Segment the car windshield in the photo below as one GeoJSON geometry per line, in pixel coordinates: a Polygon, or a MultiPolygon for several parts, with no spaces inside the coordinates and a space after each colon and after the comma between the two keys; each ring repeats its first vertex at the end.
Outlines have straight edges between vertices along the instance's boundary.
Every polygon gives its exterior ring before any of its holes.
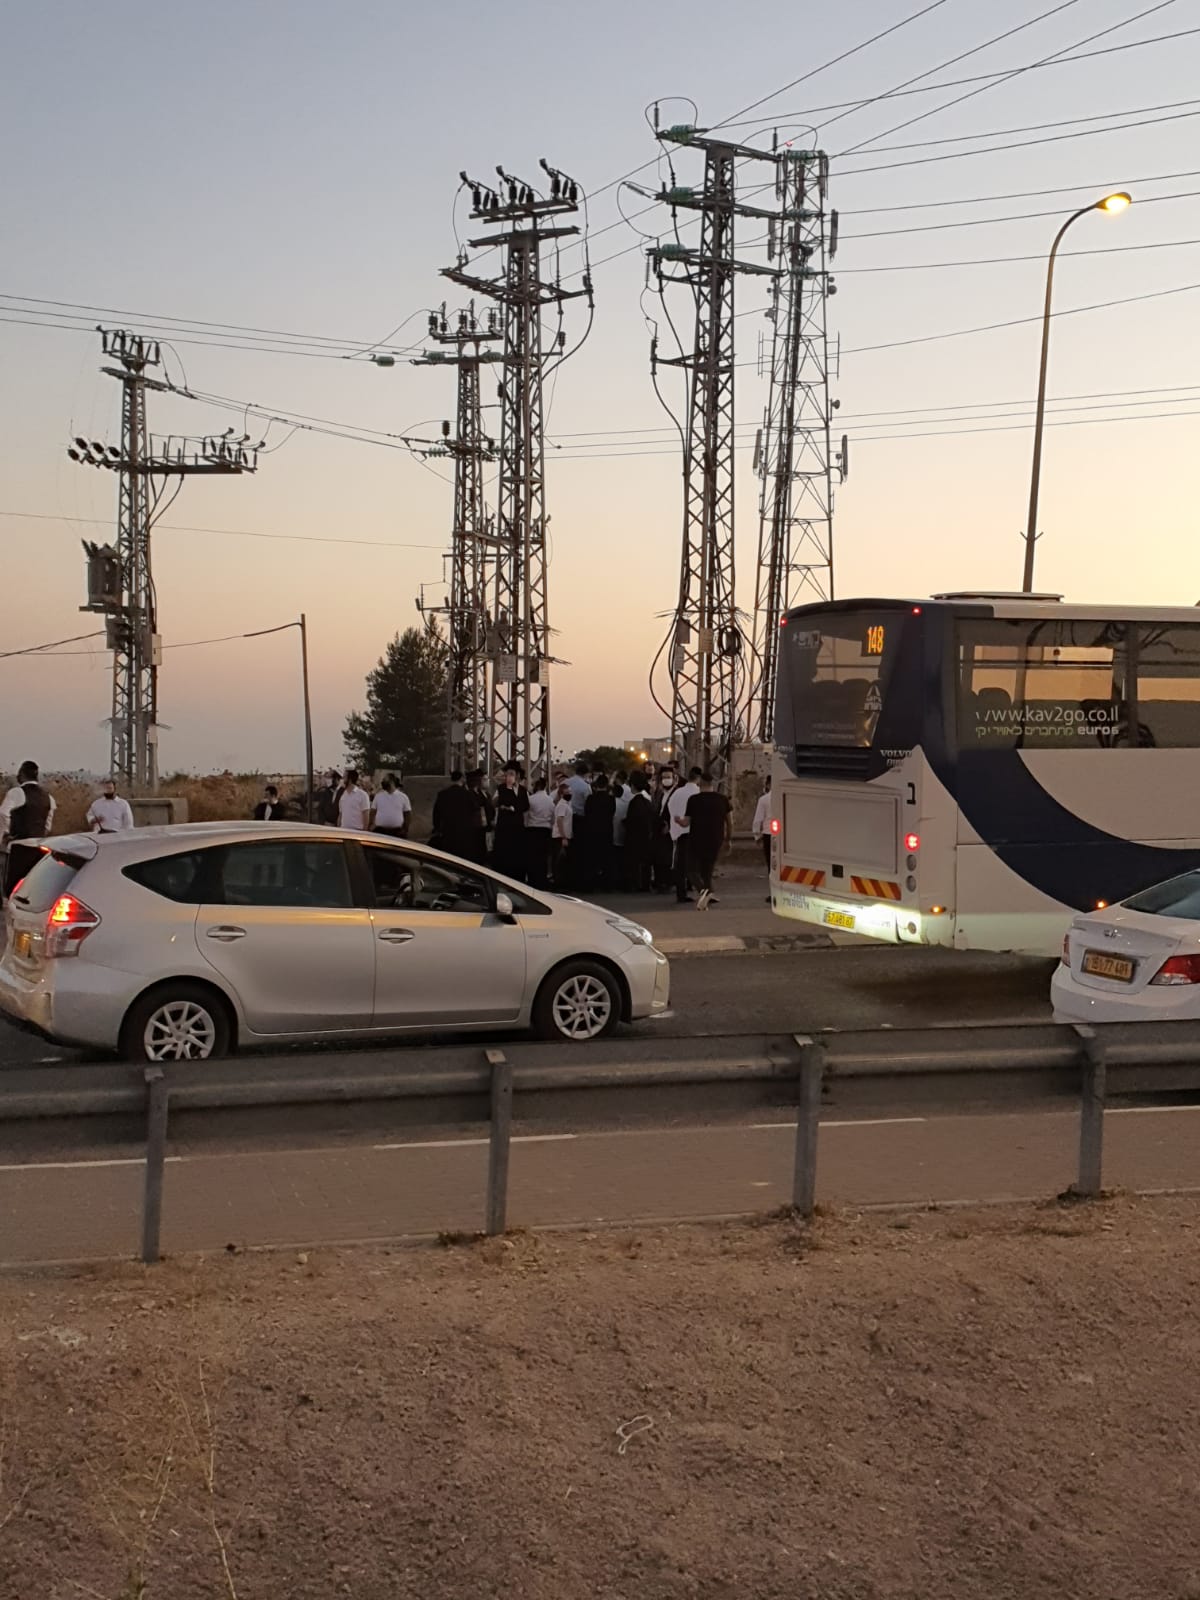
{"type": "Polygon", "coordinates": [[[1127,908],[1148,914],[1170,916],[1191,920],[1200,920],[1200,871],[1192,871],[1155,885],[1123,902],[1127,908]]]}

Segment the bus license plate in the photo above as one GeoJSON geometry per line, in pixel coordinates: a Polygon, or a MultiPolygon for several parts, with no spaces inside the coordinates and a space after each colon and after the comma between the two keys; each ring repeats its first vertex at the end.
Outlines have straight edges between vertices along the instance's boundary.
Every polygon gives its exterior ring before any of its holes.
{"type": "Polygon", "coordinates": [[[1085,951],[1081,969],[1088,974],[1126,983],[1131,982],[1134,974],[1135,964],[1133,960],[1109,955],[1099,951],[1085,951]]]}
{"type": "Polygon", "coordinates": [[[836,910],[825,910],[822,921],[825,925],[851,931],[854,929],[856,920],[855,915],[850,913],[836,910]]]}
{"type": "Polygon", "coordinates": [[[31,950],[31,934],[27,931],[15,933],[14,942],[14,955],[18,958],[28,958],[31,950]]]}

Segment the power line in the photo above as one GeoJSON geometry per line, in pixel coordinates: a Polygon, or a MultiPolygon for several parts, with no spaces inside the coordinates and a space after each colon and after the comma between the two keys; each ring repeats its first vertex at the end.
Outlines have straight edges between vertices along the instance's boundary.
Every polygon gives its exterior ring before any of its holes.
{"type": "Polygon", "coordinates": [[[990,129],[972,133],[884,146],[876,153],[929,148],[940,145],[961,143],[991,137],[1005,137],[1016,133],[1035,132],[1072,126],[1080,123],[1108,121],[1123,117],[1135,117],[1154,112],[1178,110],[1183,107],[1200,106],[1200,100],[1193,98],[1188,100],[1109,111],[1100,114],[1062,118],[1050,122],[997,129],[990,129]]]}
{"type": "Polygon", "coordinates": [[[104,630],[98,630],[84,634],[25,648],[0,652],[0,659],[37,654],[54,650],[61,646],[103,636],[104,630]]]}
{"type": "Polygon", "coordinates": [[[850,177],[920,165],[931,164],[1023,148],[1163,124],[1196,116],[1199,112],[1193,111],[1152,118],[1145,118],[1105,127],[1080,129],[1070,133],[1047,135],[1041,137],[923,157],[913,157],[898,161],[854,169],[839,169],[839,177],[850,177]]]}
{"type": "MultiPolygon", "coordinates": [[[[1050,189],[1012,192],[990,195],[976,195],[953,199],[903,203],[895,205],[857,208],[853,211],[841,210],[841,217],[868,215],[989,203],[1005,200],[1042,197],[1057,194],[1069,194],[1088,189],[1103,191],[1108,185],[1104,182],[1074,184],[1050,189]]],[[[1131,186],[1154,182],[1170,181],[1200,175],[1200,169],[1190,169],[1185,171],[1166,174],[1133,176],[1121,180],[1131,186]]],[[[841,237],[862,237],[865,235],[846,235],[841,237]]],[[[1145,204],[1146,200],[1139,200],[1139,204],[1145,204]]]]}
{"type": "MultiPolygon", "coordinates": [[[[321,543],[391,549],[418,549],[443,550],[444,544],[376,540],[282,533],[270,533],[254,530],[239,530],[160,523],[155,523],[155,533],[164,529],[210,535],[321,543]]],[[[0,509],[0,516],[22,519],[54,521],[73,524],[106,525],[111,519],[55,515],[57,514],[0,509]]]]}
{"type": "MultiPolygon", "coordinates": [[[[959,220],[954,222],[935,224],[922,224],[911,227],[891,228],[840,235],[844,239],[848,238],[857,239],[887,237],[986,225],[1061,216],[1061,207],[1028,213],[1010,214],[1001,216],[959,220]]],[[[1139,208],[1150,204],[1200,196],[1199,190],[1144,197],[1137,202],[1139,208]]]]}
{"type": "MultiPolygon", "coordinates": [[[[1018,263],[1033,261],[1045,262],[1046,252],[988,258],[873,266],[839,269],[839,276],[849,273],[865,273],[923,271],[987,265],[1018,263]]],[[[1088,249],[1060,252],[1058,259],[1098,255],[1109,255],[1133,251],[1152,250],[1200,245],[1200,239],[1186,239],[1132,245],[1099,247],[1088,249]]]]}
{"type": "MultiPolygon", "coordinates": [[[[936,107],[930,108],[839,153],[839,158],[876,143],[881,139],[950,108],[1002,84],[1031,69],[1027,66],[1020,66],[1006,73],[992,84],[982,85],[936,107]]],[[[1044,57],[1037,65],[1053,61],[1073,50],[1106,36],[1173,4],[1177,0],[1156,0],[1155,4],[1138,13],[1044,57]]]]}
{"type": "MultiPolygon", "coordinates": [[[[1013,319],[975,327],[954,330],[847,350],[842,354],[855,354],[932,342],[1032,323],[1040,323],[1043,319],[1041,315],[1013,319]]],[[[1060,317],[1171,296],[1200,289],[1200,282],[1169,289],[1051,312],[1051,317],[1060,317]]]]}

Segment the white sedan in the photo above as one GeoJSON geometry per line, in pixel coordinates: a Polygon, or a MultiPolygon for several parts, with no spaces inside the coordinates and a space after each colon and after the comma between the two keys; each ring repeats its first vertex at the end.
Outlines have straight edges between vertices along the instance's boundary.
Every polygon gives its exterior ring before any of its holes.
{"type": "Polygon", "coordinates": [[[1055,1020],[1076,1023],[1185,1019],[1200,1019],[1200,871],[1192,871],[1154,886],[1117,905],[1076,917],[1064,940],[1062,960],[1052,979],[1051,995],[1055,1020]]]}

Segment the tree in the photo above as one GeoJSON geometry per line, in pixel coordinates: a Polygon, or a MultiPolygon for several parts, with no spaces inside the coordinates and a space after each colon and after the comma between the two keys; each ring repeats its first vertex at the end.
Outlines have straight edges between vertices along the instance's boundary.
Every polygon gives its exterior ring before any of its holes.
{"type": "Polygon", "coordinates": [[[366,681],[367,710],[349,715],[344,736],[349,758],[367,773],[384,768],[417,773],[442,772],[445,756],[448,647],[441,635],[412,628],[395,636],[366,681]]]}
{"type": "Polygon", "coordinates": [[[578,752],[575,759],[579,761],[586,761],[591,768],[601,767],[606,771],[627,770],[632,766],[637,765],[636,758],[629,755],[624,750],[614,746],[601,745],[591,749],[585,749],[578,752]]]}

